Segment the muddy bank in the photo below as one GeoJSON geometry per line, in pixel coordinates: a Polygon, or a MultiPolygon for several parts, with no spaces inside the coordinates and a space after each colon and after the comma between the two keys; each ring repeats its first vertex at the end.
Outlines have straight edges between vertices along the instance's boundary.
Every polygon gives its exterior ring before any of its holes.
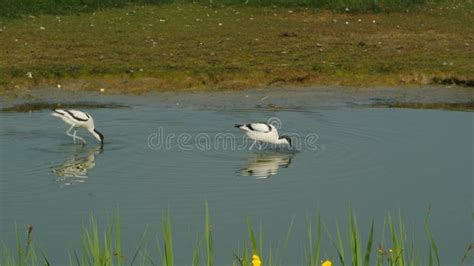
{"type": "Polygon", "coordinates": [[[474,111],[474,101],[467,102],[443,103],[430,103],[408,102],[396,102],[392,101],[388,102],[380,101],[382,102],[376,102],[369,105],[370,107],[385,108],[396,108],[419,109],[438,109],[454,111],[474,111]]]}
{"type": "Polygon", "coordinates": [[[90,109],[101,108],[123,108],[127,106],[121,104],[109,103],[80,102],[73,102],[53,101],[52,102],[46,101],[34,101],[32,102],[26,102],[12,105],[8,107],[4,107],[0,109],[3,112],[27,112],[38,111],[46,109],[50,109],[50,110],[59,108],[70,109],[79,109],[86,108],[90,109]]]}
{"type": "Polygon", "coordinates": [[[146,105],[161,106],[178,109],[185,108],[214,109],[218,110],[227,109],[291,110],[317,107],[321,108],[344,107],[373,107],[406,108],[441,109],[456,110],[474,110],[474,100],[472,88],[452,86],[395,87],[373,88],[328,87],[271,87],[263,89],[251,89],[243,91],[234,90],[220,91],[158,92],[151,92],[138,95],[126,95],[118,93],[102,92],[92,92],[77,90],[66,90],[54,88],[37,89],[15,97],[0,96],[0,105],[4,111],[32,111],[59,107],[66,108],[114,108],[127,106],[146,105]]]}

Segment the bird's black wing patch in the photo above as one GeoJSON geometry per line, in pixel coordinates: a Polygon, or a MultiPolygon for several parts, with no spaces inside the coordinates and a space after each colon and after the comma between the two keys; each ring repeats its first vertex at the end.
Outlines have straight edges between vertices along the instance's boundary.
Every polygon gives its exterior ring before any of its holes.
{"type": "Polygon", "coordinates": [[[75,116],[74,115],[73,113],[68,110],[65,110],[65,112],[67,112],[70,116],[76,120],[86,122],[84,121],[88,121],[88,119],[85,119],[79,118],[75,116]]]}
{"type": "Polygon", "coordinates": [[[268,133],[272,130],[271,126],[270,126],[266,123],[249,123],[251,124],[246,124],[246,128],[247,127],[251,130],[257,132],[268,133]]]}
{"type": "Polygon", "coordinates": [[[268,127],[270,133],[272,131],[272,127],[267,123],[265,123],[268,127]]]}

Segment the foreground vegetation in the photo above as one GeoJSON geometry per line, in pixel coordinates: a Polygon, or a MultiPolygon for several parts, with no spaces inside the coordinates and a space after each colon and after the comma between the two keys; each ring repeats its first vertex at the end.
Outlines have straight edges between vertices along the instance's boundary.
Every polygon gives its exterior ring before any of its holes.
{"type": "MultiPolygon", "coordinates": [[[[94,12],[77,12],[73,4],[68,12],[64,7],[74,0],[9,0],[1,8],[9,7],[20,12],[22,3],[32,9],[30,15],[23,15],[16,19],[0,18],[0,92],[5,93],[45,86],[52,86],[70,89],[129,92],[142,92],[152,90],[200,89],[237,89],[283,85],[386,85],[443,83],[474,84],[473,45],[474,28],[465,25],[474,25],[474,6],[472,1],[442,1],[438,3],[422,0],[381,1],[365,0],[315,1],[299,0],[291,3],[321,4],[348,6],[339,12],[302,7],[298,4],[285,7],[283,0],[277,6],[263,5],[267,1],[248,1],[262,5],[227,5],[205,4],[179,3],[163,5],[130,5],[128,1],[104,0],[83,0],[81,5],[93,8],[94,12]],[[417,7],[389,13],[353,12],[361,2],[382,5],[412,3],[425,3],[417,7]],[[124,8],[103,9],[98,7],[116,5],[124,8]],[[62,9],[57,11],[47,9],[52,7],[62,9]],[[52,13],[56,15],[35,15],[52,13]]],[[[30,14],[28,9],[21,14],[30,14]]]]}
{"type": "MultiPolygon", "coordinates": [[[[375,221],[369,226],[369,235],[362,237],[356,215],[350,210],[347,228],[342,228],[336,223],[335,228],[327,226],[319,215],[314,219],[308,219],[307,226],[307,239],[301,264],[310,266],[318,265],[324,260],[328,266],[330,261],[336,264],[357,266],[380,265],[440,265],[441,261],[439,255],[437,246],[428,224],[428,215],[425,222],[426,243],[416,245],[413,239],[406,236],[414,234],[406,231],[406,227],[400,215],[395,219],[388,213],[384,219],[382,232],[375,232],[375,221]],[[337,257],[329,258],[320,256],[332,248],[336,249],[337,257]],[[331,243],[322,243],[322,235],[327,235],[331,243]],[[426,254],[420,246],[427,247],[426,254]]],[[[155,265],[174,265],[175,257],[180,253],[173,250],[173,238],[171,217],[169,213],[162,216],[162,231],[157,238],[156,245],[149,246],[146,242],[144,233],[135,252],[126,255],[122,249],[121,229],[118,214],[113,221],[104,231],[100,232],[95,218],[91,215],[88,225],[83,227],[81,237],[82,241],[79,248],[74,248],[68,252],[70,265],[122,265],[126,264],[155,265]]],[[[234,250],[235,256],[231,265],[285,265],[281,255],[292,232],[293,224],[293,219],[289,225],[286,238],[277,249],[269,243],[264,240],[261,226],[257,233],[254,229],[252,224],[248,221],[248,235],[243,245],[234,250]]],[[[26,241],[22,243],[22,237],[17,230],[16,248],[10,249],[5,245],[0,250],[0,265],[50,265],[46,251],[37,249],[32,236],[32,225],[26,227],[26,241]]],[[[204,230],[202,236],[197,238],[192,257],[191,265],[215,265],[214,258],[214,245],[210,214],[206,203],[204,230]]],[[[462,264],[468,259],[470,248],[463,257],[458,260],[462,264]]]]}

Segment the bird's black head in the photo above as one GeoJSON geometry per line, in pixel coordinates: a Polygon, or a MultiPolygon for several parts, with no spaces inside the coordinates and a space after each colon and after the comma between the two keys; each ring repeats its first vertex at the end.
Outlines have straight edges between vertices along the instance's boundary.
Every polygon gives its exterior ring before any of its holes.
{"type": "Polygon", "coordinates": [[[98,131],[95,129],[94,130],[94,131],[98,136],[101,143],[105,142],[104,141],[104,137],[103,134],[98,131]]]}
{"type": "Polygon", "coordinates": [[[292,147],[292,142],[290,137],[286,135],[283,135],[278,138],[280,139],[285,139],[290,147],[292,147]]]}

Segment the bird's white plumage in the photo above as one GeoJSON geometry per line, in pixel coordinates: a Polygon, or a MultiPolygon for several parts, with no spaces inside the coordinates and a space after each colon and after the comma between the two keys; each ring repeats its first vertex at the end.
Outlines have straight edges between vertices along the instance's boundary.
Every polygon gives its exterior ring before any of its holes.
{"type": "Polygon", "coordinates": [[[81,111],[75,110],[67,110],[69,115],[72,115],[73,118],[77,120],[83,121],[87,121],[91,118],[90,117],[87,113],[81,111]]]}
{"type": "Polygon", "coordinates": [[[92,126],[93,128],[93,121],[91,117],[91,116],[84,112],[76,110],[71,110],[55,109],[52,114],[54,116],[59,117],[65,122],[68,124],[73,125],[77,125],[77,127],[83,127],[87,128],[92,126]]]}
{"type": "Polygon", "coordinates": [[[245,126],[250,129],[250,131],[265,133],[268,133],[272,131],[275,131],[276,133],[276,129],[273,125],[265,123],[251,123],[245,126]]]}
{"type": "Polygon", "coordinates": [[[255,141],[250,148],[251,149],[256,142],[264,142],[274,144],[286,144],[290,145],[286,138],[281,138],[278,133],[277,129],[273,125],[266,123],[248,123],[250,124],[236,125],[236,127],[244,131],[249,138],[255,141]]]}
{"type": "Polygon", "coordinates": [[[272,125],[264,123],[250,123],[240,126],[239,128],[245,131],[247,136],[252,139],[258,141],[273,143],[275,143],[278,139],[278,133],[275,127],[272,125]]]}
{"type": "Polygon", "coordinates": [[[54,109],[52,115],[61,118],[63,121],[71,126],[66,134],[73,137],[75,143],[76,138],[80,140],[84,143],[86,142],[83,138],[76,136],[76,128],[83,128],[90,132],[95,138],[101,142],[103,141],[103,136],[99,132],[95,130],[94,122],[92,116],[84,112],[78,110],[74,110],[54,109]],[[74,134],[69,133],[74,128],[74,134]]]}

